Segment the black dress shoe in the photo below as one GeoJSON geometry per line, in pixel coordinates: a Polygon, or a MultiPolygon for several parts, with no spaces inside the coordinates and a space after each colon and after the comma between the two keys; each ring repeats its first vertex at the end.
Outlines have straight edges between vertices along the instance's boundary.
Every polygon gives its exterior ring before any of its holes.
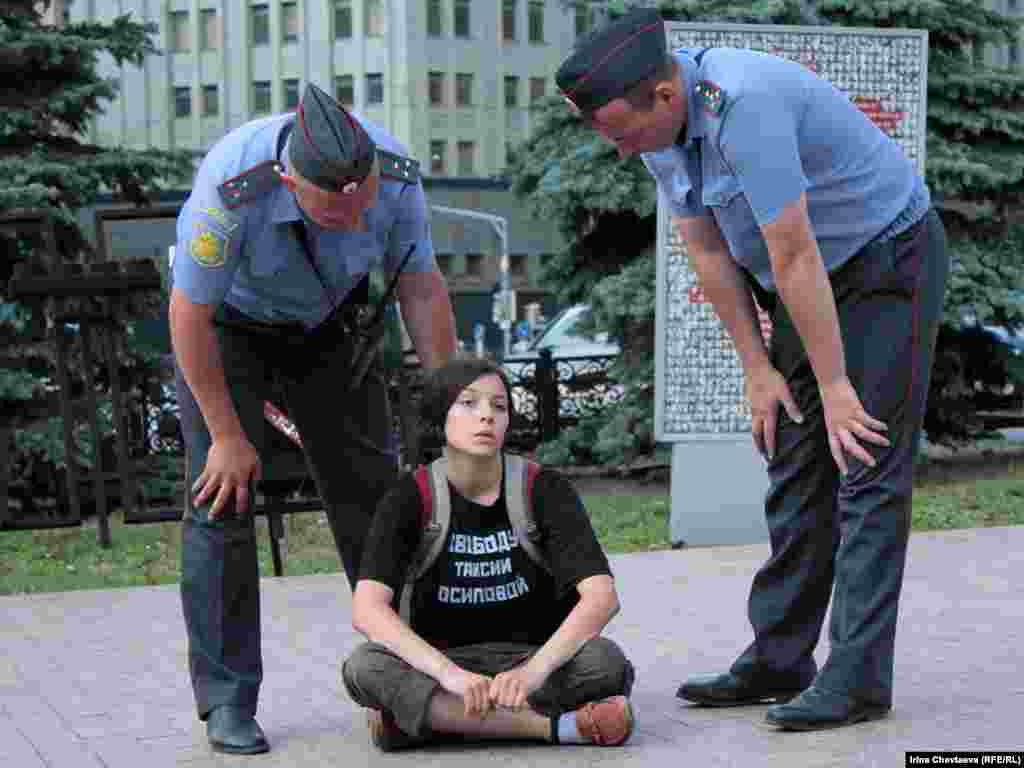
{"type": "Polygon", "coordinates": [[[801,692],[801,688],[767,686],[750,682],[727,672],[722,674],[694,676],[685,681],[677,691],[677,697],[688,701],[707,706],[728,707],[789,700],[801,692]]]}
{"type": "Polygon", "coordinates": [[[222,753],[243,755],[264,753],[269,751],[269,745],[261,728],[253,717],[230,705],[223,705],[210,712],[207,721],[207,733],[209,742],[213,750],[222,753]]]}
{"type": "Polygon", "coordinates": [[[766,714],[766,721],[785,730],[808,731],[835,728],[860,722],[886,717],[890,710],[890,706],[873,703],[863,702],[846,695],[823,690],[812,686],[791,702],[771,707],[766,714]]]}

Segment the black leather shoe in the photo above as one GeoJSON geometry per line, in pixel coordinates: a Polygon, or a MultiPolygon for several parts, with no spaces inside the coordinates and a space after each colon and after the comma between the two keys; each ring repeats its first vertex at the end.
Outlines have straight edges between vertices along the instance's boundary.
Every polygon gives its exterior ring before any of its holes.
{"type": "Polygon", "coordinates": [[[688,701],[707,706],[727,707],[784,701],[788,701],[800,693],[801,688],[773,687],[755,684],[727,672],[722,674],[694,676],[685,681],[678,690],[676,696],[688,701]]]}
{"type": "Polygon", "coordinates": [[[207,733],[209,742],[213,750],[222,753],[243,755],[264,753],[269,751],[269,745],[262,730],[254,718],[244,713],[237,708],[229,705],[223,705],[210,712],[207,721],[207,733]]]}
{"type": "Polygon", "coordinates": [[[890,710],[889,706],[873,703],[863,702],[846,695],[823,690],[812,686],[803,692],[791,702],[771,707],[766,714],[766,721],[785,730],[804,731],[828,729],[886,717],[890,710]]]}

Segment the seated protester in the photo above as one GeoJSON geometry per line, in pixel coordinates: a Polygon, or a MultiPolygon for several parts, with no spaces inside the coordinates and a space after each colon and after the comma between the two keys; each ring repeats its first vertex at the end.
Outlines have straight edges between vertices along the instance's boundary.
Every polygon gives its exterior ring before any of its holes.
{"type": "Polygon", "coordinates": [[[629,699],[635,671],[618,646],[600,634],[620,608],[609,566],[578,495],[567,481],[553,470],[539,469],[528,496],[532,519],[541,533],[535,551],[542,561],[536,564],[520,541],[508,508],[502,448],[511,413],[508,382],[502,370],[484,359],[457,360],[435,371],[423,394],[426,423],[444,431],[446,471],[451,522],[436,560],[413,581],[425,528],[425,503],[438,495],[424,497],[415,475],[406,476],[380,501],[369,533],[352,606],[353,626],[368,638],[344,663],[342,677],[354,701],[369,709],[370,738],[384,752],[421,743],[437,737],[472,739],[529,739],[554,743],[622,745],[633,732],[633,715],[629,699]],[[410,580],[411,627],[394,608],[410,580]]]}

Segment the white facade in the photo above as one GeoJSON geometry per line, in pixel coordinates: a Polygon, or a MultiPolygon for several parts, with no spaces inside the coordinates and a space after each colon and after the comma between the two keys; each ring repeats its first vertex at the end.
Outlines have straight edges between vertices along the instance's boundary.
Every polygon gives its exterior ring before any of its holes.
{"type": "Polygon", "coordinates": [[[159,27],[155,42],[164,55],[147,57],[142,69],[105,62],[103,73],[120,81],[120,96],[94,124],[91,140],[109,146],[206,149],[226,132],[253,117],[292,109],[308,81],[343,99],[350,93],[353,109],[390,130],[422,164],[422,171],[429,176],[484,177],[498,175],[505,166],[509,147],[527,138],[531,128],[530,99],[555,93],[554,73],[576,39],[577,26],[594,22],[594,10],[569,8],[558,0],[156,0],[75,0],[70,7],[71,21],[109,21],[125,12],[159,27]]]}

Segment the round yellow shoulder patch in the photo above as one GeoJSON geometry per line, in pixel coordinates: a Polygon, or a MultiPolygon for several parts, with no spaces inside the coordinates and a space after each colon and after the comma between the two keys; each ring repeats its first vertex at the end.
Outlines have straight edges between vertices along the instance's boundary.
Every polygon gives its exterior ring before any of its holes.
{"type": "Polygon", "coordinates": [[[191,254],[196,262],[202,266],[211,268],[223,266],[225,262],[225,242],[212,232],[207,231],[194,237],[191,242],[190,247],[191,254]]]}

